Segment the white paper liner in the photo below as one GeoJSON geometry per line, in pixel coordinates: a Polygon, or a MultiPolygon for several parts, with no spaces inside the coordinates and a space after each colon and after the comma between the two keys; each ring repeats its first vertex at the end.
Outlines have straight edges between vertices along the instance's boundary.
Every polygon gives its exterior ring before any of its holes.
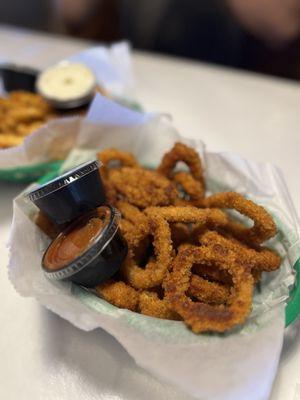
{"type": "Polygon", "coordinates": [[[236,190],[268,208],[275,218],[279,228],[279,235],[269,243],[284,257],[281,269],[264,277],[261,289],[255,294],[253,312],[245,325],[226,335],[195,335],[181,322],[161,320],[119,309],[79,287],[67,283],[48,281],[40,268],[42,254],[50,240],[32,223],[32,216],[36,211],[34,206],[24,200],[24,195],[19,196],[14,203],[14,214],[9,245],[10,249],[9,278],[20,295],[34,297],[45,306],[81,329],[88,330],[101,327],[111,333],[127,350],[137,363],[162,380],[173,383],[200,399],[252,399],[266,399],[269,395],[276,370],[282,344],[284,328],[284,302],[288,299],[289,288],[294,279],[291,267],[300,254],[299,235],[299,223],[289,195],[280,172],[272,165],[265,163],[260,164],[245,160],[237,154],[206,152],[202,142],[181,137],[166,118],[155,115],[140,114],[125,108],[99,95],[94,101],[86,120],[77,125],[75,147],[66,161],[64,169],[94,157],[96,152],[107,147],[115,147],[130,151],[146,166],[156,166],[162,155],[177,141],[181,141],[195,148],[202,155],[205,165],[209,191],[236,190]]]}

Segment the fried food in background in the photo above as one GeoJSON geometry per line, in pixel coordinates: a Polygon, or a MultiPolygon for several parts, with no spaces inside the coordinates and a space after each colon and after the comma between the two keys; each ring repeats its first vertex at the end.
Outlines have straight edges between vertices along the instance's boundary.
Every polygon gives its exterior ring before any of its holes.
{"type": "Polygon", "coordinates": [[[37,129],[50,119],[56,116],[53,110],[41,96],[33,93],[22,91],[13,91],[5,98],[0,98],[0,148],[6,148],[19,145],[23,142],[24,138],[37,129]]]}
{"type": "MultiPolygon", "coordinates": [[[[51,119],[71,115],[85,115],[87,108],[87,106],[71,110],[58,111],[51,107],[40,95],[25,91],[12,91],[4,98],[0,98],[0,149],[12,147],[22,144],[25,138],[51,119]]],[[[95,90],[108,98],[108,93],[102,88],[98,86],[95,90]]]]}
{"type": "MultiPolygon", "coordinates": [[[[120,229],[128,245],[128,256],[115,278],[95,288],[98,295],[115,306],[156,318],[181,320],[195,333],[208,332],[225,332],[245,322],[251,311],[253,292],[263,273],[274,271],[280,267],[281,259],[275,251],[264,246],[264,242],[276,234],[276,227],[272,217],[265,209],[237,193],[230,192],[218,193],[205,197],[205,182],[202,162],[196,151],[181,143],[176,143],[174,147],[163,156],[161,163],[156,170],[150,170],[141,166],[132,154],[115,149],[106,149],[99,153],[98,157],[104,164],[100,171],[109,200],[122,214],[120,229]],[[226,213],[226,209],[232,209],[253,220],[254,226],[250,229],[242,223],[235,221],[226,213]],[[183,162],[187,168],[178,171],[178,162],[183,162]]],[[[41,228],[50,235],[55,235],[53,228],[41,214],[37,222],[41,228]]]]}

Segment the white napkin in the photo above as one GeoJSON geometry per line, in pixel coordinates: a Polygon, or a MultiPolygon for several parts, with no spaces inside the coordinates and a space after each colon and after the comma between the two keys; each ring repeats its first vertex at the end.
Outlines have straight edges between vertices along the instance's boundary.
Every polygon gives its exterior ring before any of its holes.
{"type": "MultiPolygon", "coordinates": [[[[278,170],[269,164],[258,164],[245,160],[238,155],[206,152],[202,142],[181,137],[164,117],[138,113],[125,108],[99,95],[95,100],[86,119],[75,127],[75,148],[70,154],[64,166],[66,168],[92,157],[101,149],[112,146],[131,151],[145,165],[154,166],[158,163],[163,153],[179,140],[195,148],[202,156],[205,162],[207,183],[209,191],[228,190],[237,190],[268,208],[275,218],[281,234],[271,243],[284,257],[281,269],[263,278],[261,292],[255,294],[253,312],[245,325],[225,335],[194,335],[182,322],[159,320],[116,308],[85,290],[69,283],[53,282],[46,279],[40,267],[42,255],[49,241],[33,223],[32,218],[36,211],[34,206],[24,200],[22,194],[14,201],[14,214],[9,245],[10,249],[9,278],[20,295],[34,297],[45,306],[81,329],[90,330],[100,326],[114,336],[126,349],[136,362],[161,380],[172,383],[201,400],[259,400],[268,398],[276,371],[284,333],[284,308],[293,279],[291,267],[300,254],[298,221],[286,187],[278,170]]],[[[32,142],[31,154],[36,150],[32,142]]]]}

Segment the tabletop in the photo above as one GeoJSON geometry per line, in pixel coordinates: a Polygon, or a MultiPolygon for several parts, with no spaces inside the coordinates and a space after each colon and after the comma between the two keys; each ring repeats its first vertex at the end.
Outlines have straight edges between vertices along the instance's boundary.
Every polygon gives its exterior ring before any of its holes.
{"type": "MultiPolygon", "coordinates": [[[[206,64],[133,51],[133,62],[135,84],[133,94],[146,110],[168,113],[173,117],[174,124],[183,135],[202,139],[210,150],[221,150],[237,152],[250,159],[275,163],[280,167],[284,174],[298,214],[300,210],[300,197],[298,155],[300,147],[300,136],[298,132],[300,121],[299,105],[300,101],[300,88],[298,83],[213,66],[206,64]]],[[[0,292],[2,296],[0,316],[0,378],[0,397],[8,400],[67,399],[151,400],[193,400],[172,386],[160,382],[136,365],[133,360],[114,338],[101,329],[86,334],[42,307],[33,299],[20,297],[8,281],[6,268],[8,259],[6,246],[12,215],[12,200],[24,187],[20,185],[0,183],[0,292]]],[[[11,61],[23,62],[25,55],[33,67],[42,68],[88,47],[90,43],[36,33],[28,32],[5,26],[0,26],[0,59],[8,57],[11,61]]],[[[300,400],[300,321],[287,330],[277,375],[270,400],[300,400]]]]}

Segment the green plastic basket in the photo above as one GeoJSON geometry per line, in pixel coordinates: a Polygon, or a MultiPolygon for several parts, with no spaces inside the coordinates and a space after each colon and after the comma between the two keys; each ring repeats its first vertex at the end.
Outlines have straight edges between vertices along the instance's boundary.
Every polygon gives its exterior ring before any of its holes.
{"type": "Polygon", "coordinates": [[[49,173],[57,175],[61,165],[63,161],[51,161],[53,162],[34,164],[34,165],[5,169],[0,169],[0,181],[3,181],[17,183],[29,183],[37,181],[41,178],[48,175],[49,173]]]}
{"type": "MultiPolygon", "coordinates": [[[[292,324],[298,317],[300,313],[300,287],[299,283],[300,275],[300,257],[296,262],[293,267],[296,275],[295,280],[295,284],[293,288],[290,293],[290,297],[285,309],[285,325],[286,327],[292,324]]],[[[58,170],[49,173],[40,179],[39,182],[41,184],[45,183],[50,180],[54,178],[58,175],[58,170]]]]}
{"type": "Polygon", "coordinates": [[[300,275],[300,257],[295,264],[293,268],[294,268],[296,275],[296,279],[295,284],[291,292],[290,293],[290,298],[288,302],[285,310],[286,326],[288,326],[294,322],[296,320],[300,313],[300,287],[299,283],[300,275]]]}

